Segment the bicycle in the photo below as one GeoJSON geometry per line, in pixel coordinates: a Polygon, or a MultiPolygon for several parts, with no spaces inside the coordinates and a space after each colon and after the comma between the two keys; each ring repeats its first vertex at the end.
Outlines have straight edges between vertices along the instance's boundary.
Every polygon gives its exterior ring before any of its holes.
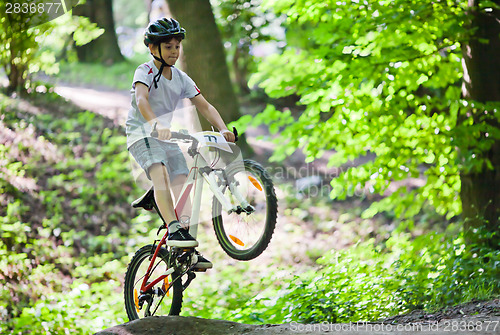
{"type": "MultiPolygon", "coordinates": [[[[194,192],[192,210],[191,225],[197,227],[203,186],[204,181],[213,195],[212,202],[212,220],[217,240],[225,252],[234,259],[248,261],[258,256],[267,248],[275,228],[277,216],[277,199],[271,178],[262,166],[255,161],[247,160],[232,162],[224,167],[217,167],[218,160],[223,156],[223,142],[219,146],[201,142],[200,137],[206,137],[217,142],[217,135],[223,138],[219,133],[203,132],[195,136],[182,132],[172,132],[172,140],[191,144],[188,151],[194,162],[175,207],[176,215],[179,216],[191,192],[194,192]],[[215,148],[215,158],[210,165],[199,151],[203,144],[215,148]]],[[[133,208],[155,209],[162,222],[157,234],[166,229],[161,239],[156,239],[153,244],[144,246],[136,252],[128,266],[125,278],[124,294],[126,311],[130,320],[156,315],[179,315],[182,307],[182,293],[196,277],[195,271],[202,272],[207,270],[195,269],[197,254],[194,248],[166,247],[168,232],[167,224],[160,213],[154,199],[154,191],[152,187],[141,197],[132,203],[133,208]]],[[[232,129],[237,139],[236,129],[232,129]]]]}

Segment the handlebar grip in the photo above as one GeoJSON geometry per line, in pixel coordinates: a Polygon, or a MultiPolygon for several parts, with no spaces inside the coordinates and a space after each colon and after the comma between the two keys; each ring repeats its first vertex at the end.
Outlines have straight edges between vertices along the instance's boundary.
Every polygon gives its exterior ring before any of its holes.
{"type": "MultiPolygon", "coordinates": [[[[171,132],[171,139],[191,140],[192,140],[192,136],[177,132],[171,132]]],[[[158,138],[159,134],[156,128],[157,128],[157,123],[154,123],[150,136],[154,138],[158,138]]]]}
{"type": "Polygon", "coordinates": [[[193,137],[191,135],[185,134],[178,132],[171,132],[171,139],[189,140],[193,140],[193,137]]]}

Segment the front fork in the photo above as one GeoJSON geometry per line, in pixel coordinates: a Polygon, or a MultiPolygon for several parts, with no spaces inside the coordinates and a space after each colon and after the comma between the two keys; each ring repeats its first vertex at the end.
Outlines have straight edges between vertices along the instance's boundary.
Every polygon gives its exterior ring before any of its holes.
{"type": "Polygon", "coordinates": [[[241,193],[238,188],[239,184],[236,180],[229,181],[226,177],[222,178],[223,180],[227,180],[227,186],[224,182],[221,186],[214,177],[215,173],[213,170],[209,173],[203,172],[202,174],[204,178],[214,195],[221,204],[223,209],[230,214],[234,212],[238,214],[245,212],[248,214],[252,213],[255,209],[250,204],[241,193]],[[222,192],[228,185],[230,191],[237,201],[237,204],[233,205],[222,192]]]}

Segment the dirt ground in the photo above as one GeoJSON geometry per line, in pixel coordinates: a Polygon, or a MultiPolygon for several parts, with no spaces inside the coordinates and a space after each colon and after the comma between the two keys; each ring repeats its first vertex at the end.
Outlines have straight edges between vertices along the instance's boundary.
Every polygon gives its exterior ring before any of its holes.
{"type": "Polygon", "coordinates": [[[255,335],[259,334],[266,335],[281,335],[302,334],[314,335],[321,334],[373,334],[377,335],[390,334],[419,334],[423,335],[452,334],[500,334],[500,298],[487,302],[474,302],[449,308],[432,314],[421,311],[414,311],[410,314],[393,317],[375,322],[365,322],[337,324],[302,324],[294,323],[279,325],[250,325],[218,320],[210,320],[192,317],[169,316],[148,318],[134,321],[99,332],[94,335],[144,335],[148,334],[169,335],[192,334],[217,335],[222,334],[233,335],[242,334],[255,335]]]}

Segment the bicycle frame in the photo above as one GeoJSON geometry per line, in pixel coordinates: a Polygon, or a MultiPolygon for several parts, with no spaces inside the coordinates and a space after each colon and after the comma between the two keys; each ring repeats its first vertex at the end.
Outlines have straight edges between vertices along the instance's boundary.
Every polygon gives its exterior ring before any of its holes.
{"type": "MultiPolygon", "coordinates": [[[[238,206],[233,206],[230,201],[226,198],[222,192],[225,185],[219,186],[213,174],[214,171],[200,153],[197,151],[193,153],[194,161],[194,166],[191,168],[186,181],[180,193],[180,195],[174,210],[178,220],[194,187],[194,194],[192,208],[190,234],[196,238],[197,232],[203,187],[203,182],[206,182],[213,194],[222,205],[222,208],[229,213],[238,210],[238,206]]],[[[165,233],[156,247],[148,268],[141,285],[141,294],[150,290],[157,284],[166,278],[174,272],[174,268],[169,268],[161,275],[150,283],[148,283],[154,263],[158,255],[160,248],[165,245],[168,235],[168,225],[161,216],[159,210],[155,204],[155,209],[160,216],[166,228],[165,233]]],[[[228,186],[234,196],[241,204],[244,208],[249,204],[239,192],[234,183],[230,182],[228,186]]],[[[168,291],[174,283],[169,283],[168,291]]]]}

